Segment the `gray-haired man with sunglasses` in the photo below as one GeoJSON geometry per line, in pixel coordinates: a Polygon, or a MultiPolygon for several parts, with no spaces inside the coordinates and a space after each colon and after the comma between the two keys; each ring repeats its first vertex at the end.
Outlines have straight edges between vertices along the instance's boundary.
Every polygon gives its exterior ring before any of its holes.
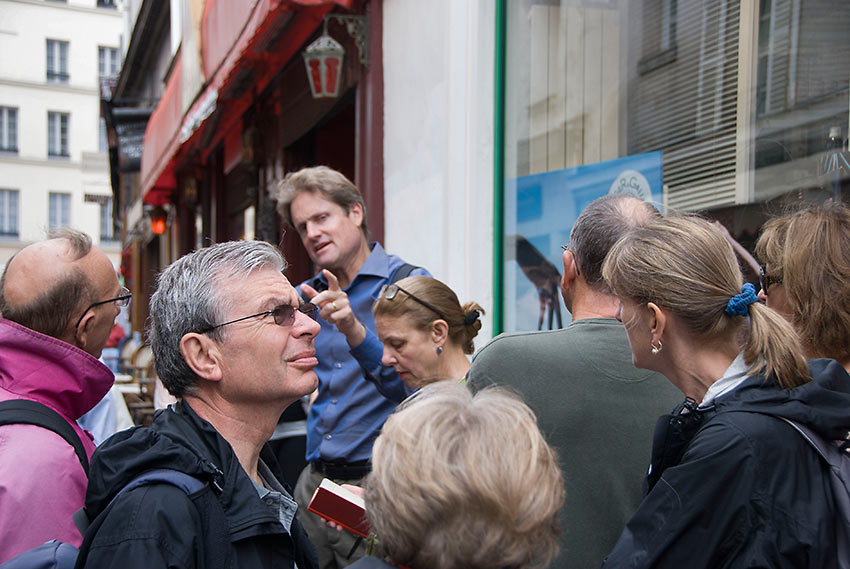
{"type": "Polygon", "coordinates": [[[0,562],[53,538],[79,546],[82,538],[70,516],[83,505],[87,479],[82,461],[94,451],[93,441],[75,422],[106,395],[114,380],[112,372],[98,360],[119,312],[119,306],[129,300],[129,294],[120,286],[112,263],[100,249],[92,246],[90,236],[71,229],[52,234],[48,240],[26,246],[8,262],[0,283],[0,399],[3,405],[38,405],[36,413],[55,411],[74,431],[81,446],[78,455],[74,447],[51,431],[36,425],[19,423],[0,426],[0,562]]]}
{"type": "Polygon", "coordinates": [[[189,253],[166,268],[159,276],[151,302],[149,334],[157,372],[165,388],[180,401],[157,414],[151,427],[119,433],[107,440],[93,455],[86,508],[90,517],[106,512],[91,542],[80,554],[84,567],[161,568],[169,567],[316,568],[315,550],[294,514],[297,508],[290,488],[283,484],[277,461],[266,443],[285,408],[316,388],[314,337],[319,333],[315,306],[304,303],[283,274],[286,264],[277,247],[260,241],[226,242],[189,253]],[[142,472],[165,468],[176,470],[204,483],[204,490],[189,493],[169,484],[145,485],[114,496],[142,472]]]}

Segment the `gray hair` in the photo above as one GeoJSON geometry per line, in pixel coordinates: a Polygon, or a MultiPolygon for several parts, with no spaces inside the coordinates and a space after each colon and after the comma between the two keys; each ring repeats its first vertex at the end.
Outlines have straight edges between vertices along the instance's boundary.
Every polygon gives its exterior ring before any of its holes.
{"type": "Polygon", "coordinates": [[[631,230],[659,217],[658,211],[650,204],[634,196],[619,194],[609,194],[596,199],[585,208],[574,223],[570,236],[570,249],[573,253],[581,275],[590,287],[602,292],[611,293],[610,289],[604,280],[602,274],[602,267],[607,255],[620,238],[631,230]]]}
{"type": "Polygon", "coordinates": [[[64,239],[68,241],[73,260],[78,260],[88,255],[91,250],[92,244],[92,239],[88,234],[70,227],[62,227],[50,232],[47,239],[64,239]]]}
{"type": "MultiPolygon", "coordinates": [[[[224,283],[232,279],[246,278],[258,270],[269,268],[283,272],[287,264],[278,248],[264,241],[230,241],[194,251],[178,259],[161,272],[157,278],[157,288],[151,298],[148,333],[157,373],[166,389],[177,398],[192,392],[200,379],[185,361],[180,350],[180,342],[185,334],[208,328],[219,323],[233,299],[224,297],[221,290],[224,283]]],[[[222,327],[207,333],[216,341],[224,340],[226,332],[222,327]]]]}

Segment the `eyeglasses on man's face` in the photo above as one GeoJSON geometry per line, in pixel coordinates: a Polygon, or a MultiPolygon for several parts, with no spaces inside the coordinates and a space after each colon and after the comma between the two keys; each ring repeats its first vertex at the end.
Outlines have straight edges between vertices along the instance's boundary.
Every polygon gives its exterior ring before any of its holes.
{"type": "Polygon", "coordinates": [[[772,285],[777,284],[781,284],[783,280],[781,276],[774,276],[768,275],[766,269],[766,265],[761,265],[759,269],[759,283],[761,288],[765,294],[768,294],[768,288],[772,285]]]}
{"type": "Polygon", "coordinates": [[[308,316],[313,320],[318,320],[318,307],[309,302],[305,302],[296,308],[289,304],[281,304],[270,310],[247,316],[198,330],[198,333],[207,333],[221,327],[238,322],[254,318],[264,318],[272,315],[275,324],[279,326],[290,326],[294,324],[296,312],[299,312],[308,316]]]}
{"type": "Polygon", "coordinates": [[[86,308],[83,312],[75,325],[75,329],[78,328],[82,320],[89,310],[97,306],[114,302],[117,306],[122,307],[128,306],[132,297],[132,293],[125,287],[121,287],[121,293],[119,296],[109,299],[93,303],[86,308]]]}
{"type": "Polygon", "coordinates": [[[399,291],[400,291],[416,302],[427,308],[448,322],[449,320],[444,314],[431,304],[417,297],[396,284],[383,285],[379,292],[378,298],[384,298],[388,300],[394,299],[399,291]]]}

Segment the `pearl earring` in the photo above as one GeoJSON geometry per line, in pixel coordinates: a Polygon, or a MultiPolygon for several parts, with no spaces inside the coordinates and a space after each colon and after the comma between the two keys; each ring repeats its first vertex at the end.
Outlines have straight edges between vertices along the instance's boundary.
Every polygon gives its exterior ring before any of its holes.
{"type": "Polygon", "coordinates": [[[436,352],[438,356],[442,354],[443,352],[443,347],[438,345],[436,348],[436,352]]]}
{"type": "Polygon", "coordinates": [[[657,354],[661,351],[663,346],[661,341],[659,340],[657,344],[659,344],[656,346],[651,343],[651,353],[655,355],[656,354],[657,354]]]}

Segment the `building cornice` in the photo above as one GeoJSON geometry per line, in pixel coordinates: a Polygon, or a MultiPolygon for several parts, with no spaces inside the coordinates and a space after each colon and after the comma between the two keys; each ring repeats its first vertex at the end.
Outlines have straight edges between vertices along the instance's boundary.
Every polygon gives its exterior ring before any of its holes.
{"type": "Polygon", "coordinates": [[[118,8],[90,7],[81,6],[60,2],[53,2],[42,0],[0,0],[0,3],[4,2],[11,3],[25,4],[47,9],[58,9],[83,13],[101,15],[107,17],[111,17],[121,19],[122,13],[118,8]]]}
{"type": "Polygon", "coordinates": [[[97,86],[91,88],[69,85],[58,83],[30,81],[17,80],[5,78],[0,78],[0,86],[4,85],[24,88],[29,89],[36,89],[40,91],[49,90],[65,93],[71,93],[92,96],[90,95],[99,96],[100,94],[97,86]]]}
{"type": "Polygon", "coordinates": [[[80,170],[82,165],[80,161],[65,159],[43,159],[23,157],[13,154],[6,154],[0,153],[0,163],[42,167],[46,166],[80,170]]]}

